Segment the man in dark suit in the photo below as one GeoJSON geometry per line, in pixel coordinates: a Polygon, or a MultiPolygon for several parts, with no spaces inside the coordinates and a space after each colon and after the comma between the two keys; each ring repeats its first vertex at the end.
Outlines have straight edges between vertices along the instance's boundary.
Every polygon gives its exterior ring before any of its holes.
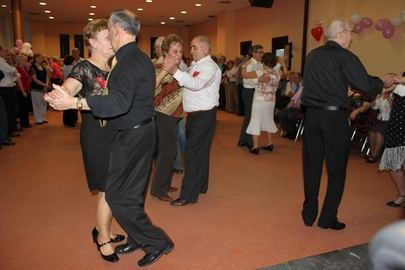
{"type": "Polygon", "coordinates": [[[137,16],[128,10],[117,10],[112,13],[109,19],[109,28],[112,47],[116,54],[107,84],[108,95],[100,96],[94,96],[83,99],[70,97],[59,90],[60,99],[52,100],[47,99],[54,108],[59,109],[75,108],[79,109],[90,109],[95,116],[108,119],[117,133],[111,146],[109,173],[106,188],[106,199],[115,217],[128,235],[128,242],[116,248],[116,253],[126,253],[134,251],[139,247],[143,249],[146,254],[137,264],[142,267],[146,266],[158,260],[162,255],[167,254],[174,248],[174,244],[163,230],[153,225],[144,210],[144,193],[150,171],[155,144],[156,130],[154,119],[153,99],[155,86],[155,71],[151,61],[137,46],[135,42],[140,26],[137,16]]]}
{"type": "Polygon", "coordinates": [[[305,226],[312,226],[318,215],[318,198],[324,158],[326,158],[329,179],[325,198],[318,222],[318,226],[325,229],[341,230],[345,228],[345,224],[339,221],[337,217],[338,208],[343,194],[346,175],[346,168],[351,145],[350,140],[351,130],[348,111],[349,100],[347,94],[349,85],[362,92],[371,95],[376,95],[382,91],[384,86],[389,87],[394,82],[393,78],[386,77],[384,81],[369,75],[356,55],[348,50],[352,39],[352,29],[348,22],[342,19],[334,19],[327,29],[326,34],[328,41],[323,45],[310,52],[307,57],[304,72],[304,89],[302,103],[305,108],[305,125],[303,151],[305,200],[303,205],[302,216],[305,226]]]}

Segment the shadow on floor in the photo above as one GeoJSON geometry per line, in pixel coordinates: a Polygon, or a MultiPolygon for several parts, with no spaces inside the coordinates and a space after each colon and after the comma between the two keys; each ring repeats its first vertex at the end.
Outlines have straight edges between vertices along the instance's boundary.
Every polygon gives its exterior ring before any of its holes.
{"type": "Polygon", "coordinates": [[[363,244],[347,248],[333,251],[313,256],[308,257],[301,259],[291,261],[281,264],[264,268],[260,268],[259,270],[328,270],[345,270],[349,269],[354,270],[366,270],[369,264],[368,257],[368,244],[363,244]]]}

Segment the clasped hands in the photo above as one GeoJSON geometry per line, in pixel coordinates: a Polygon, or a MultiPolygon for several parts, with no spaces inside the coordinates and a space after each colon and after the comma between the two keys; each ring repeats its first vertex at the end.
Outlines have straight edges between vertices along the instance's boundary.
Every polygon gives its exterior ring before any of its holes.
{"type": "Polygon", "coordinates": [[[178,69],[178,65],[180,64],[180,60],[177,59],[173,57],[166,56],[163,63],[162,70],[166,71],[166,72],[171,74],[173,75],[178,69]]]}
{"type": "Polygon", "coordinates": [[[75,108],[75,98],[70,95],[66,89],[62,86],[57,85],[53,84],[53,88],[55,89],[45,95],[44,98],[54,110],[66,110],[68,109],[75,108]]]}

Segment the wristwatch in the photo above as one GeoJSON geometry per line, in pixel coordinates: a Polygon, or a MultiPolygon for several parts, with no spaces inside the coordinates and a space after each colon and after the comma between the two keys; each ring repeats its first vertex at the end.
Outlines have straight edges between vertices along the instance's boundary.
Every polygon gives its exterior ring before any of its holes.
{"type": "Polygon", "coordinates": [[[78,111],[82,110],[83,105],[82,102],[82,98],[80,97],[78,97],[76,102],[76,106],[77,110],[80,110],[78,111]]]}

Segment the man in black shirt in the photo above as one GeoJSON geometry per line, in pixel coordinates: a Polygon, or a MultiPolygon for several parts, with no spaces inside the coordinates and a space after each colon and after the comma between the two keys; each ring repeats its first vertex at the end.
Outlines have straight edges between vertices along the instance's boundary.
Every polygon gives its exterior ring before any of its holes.
{"type": "Polygon", "coordinates": [[[347,110],[349,103],[347,94],[349,85],[353,88],[370,95],[376,95],[381,92],[383,88],[392,85],[394,78],[386,77],[383,81],[378,78],[369,76],[367,72],[357,56],[352,53],[347,49],[350,45],[352,38],[352,29],[347,21],[340,19],[334,19],[326,30],[327,43],[309,53],[306,60],[304,72],[304,82],[305,88],[302,99],[302,105],[306,107],[305,118],[305,126],[303,150],[305,200],[303,206],[302,215],[305,225],[312,226],[318,214],[318,197],[323,164],[325,157],[329,177],[326,195],[318,222],[318,226],[325,229],[341,230],[345,228],[345,224],[337,220],[337,213],[344,189],[347,163],[351,145],[350,140],[351,129],[347,110]]]}
{"type": "Polygon", "coordinates": [[[106,199],[114,216],[128,235],[127,243],[116,248],[116,253],[129,253],[140,247],[147,253],[137,264],[142,267],[146,266],[158,260],[162,255],[167,254],[174,248],[174,244],[163,230],[153,225],[144,210],[144,193],[152,162],[152,157],[155,146],[156,129],[154,119],[154,110],[153,101],[155,85],[155,71],[152,62],[137,46],[135,42],[140,26],[137,16],[128,10],[117,10],[112,13],[108,22],[112,47],[116,54],[107,84],[108,95],[100,96],[92,96],[85,99],[70,97],[60,89],[55,91],[59,95],[59,99],[47,99],[52,107],[59,109],[75,108],[79,109],[91,109],[93,115],[102,118],[107,118],[117,134],[111,144],[109,172],[106,187],[106,199]]]}

